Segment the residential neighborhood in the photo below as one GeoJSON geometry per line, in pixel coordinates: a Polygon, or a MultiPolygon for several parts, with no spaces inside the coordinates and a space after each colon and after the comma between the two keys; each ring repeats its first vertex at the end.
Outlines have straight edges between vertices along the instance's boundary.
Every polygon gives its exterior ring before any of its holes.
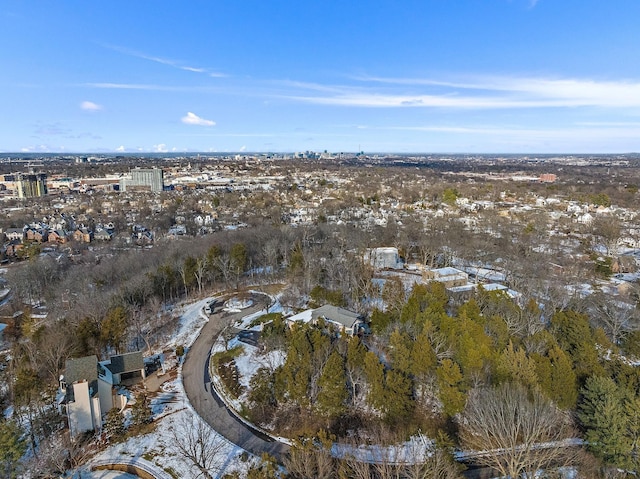
{"type": "MultiPolygon", "coordinates": [[[[20,444],[34,452],[52,433],[61,440],[60,458],[81,445],[97,457],[113,454],[115,437],[128,443],[144,436],[149,448],[162,448],[148,467],[160,467],[170,456],[200,467],[180,451],[182,435],[169,446],[147,429],[183,427],[166,418],[177,404],[191,404],[206,429],[231,442],[256,434],[276,441],[245,445],[256,458],[267,450],[293,470],[295,454],[309,454],[295,442],[307,434],[329,434],[338,449],[350,443],[415,444],[424,430],[432,437],[449,433],[457,452],[450,457],[453,473],[466,466],[467,436],[450,432],[466,426],[476,393],[491,384],[493,394],[520,394],[510,384],[529,386],[544,404],[553,404],[556,433],[565,438],[573,426],[562,411],[583,411],[594,373],[630,378],[637,376],[639,317],[637,313],[640,251],[637,201],[640,165],[638,157],[591,158],[587,166],[580,157],[516,158],[475,157],[443,158],[315,154],[307,152],[304,158],[247,155],[123,160],[97,156],[83,160],[55,157],[25,164],[6,159],[0,166],[11,180],[23,167],[47,183],[40,196],[22,197],[6,179],[2,196],[0,294],[1,365],[6,387],[0,390],[3,408],[32,420],[33,439],[20,444]],[[216,405],[254,433],[221,425],[199,394],[214,395],[216,405]],[[180,383],[198,367],[206,367],[205,383],[180,383]],[[193,365],[189,350],[196,345],[206,353],[206,364],[193,365]]],[[[266,464],[257,458],[237,474],[262,471],[266,464]]],[[[359,463],[332,457],[331,466],[356,468],[359,463]]],[[[404,445],[403,461],[417,465],[404,445]]],[[[78,459],[77,467],[89,467],[91,459],[78,459]]],[[[584,419],[582,428],[597,430],[584,419]]]]}

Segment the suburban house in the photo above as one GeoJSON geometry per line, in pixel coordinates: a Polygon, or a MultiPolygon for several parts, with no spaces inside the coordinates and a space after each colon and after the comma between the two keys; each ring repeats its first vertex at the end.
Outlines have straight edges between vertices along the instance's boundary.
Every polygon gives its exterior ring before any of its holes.
{"type": "Polygon", "coordinates": [[[74,241],[79,242],[90,243],[93,239],[93,232],[87,228],[82,227],[75,230],[73,234],[74,241]]]}
{"type": "Polygon", "coordinates": [[[380,247],[369,249],[365,252],[364,259],[367,262],[375,269],[403,269],[403,263],[399,255],[398,248],[392,247],[380,247]]]}
{"type": "Polygon", "coordinates": [[[94,239],[97,240],[105,241],[109,241],[113,238],[113,233],[106,230],[106,229],[101,228],[96,230],[94,234],[94,239]]]}
{"type": "Polygon", "coordinates": [[[27,241],[32,241],[40,243],[48,241],[48,231],[45,229],[41,229],[29,228],[26,232],[26,237],[27,241]]]}
{"type": "Polygon", "coordinates": [[[73,438],[87,431],[100,431],[102,424],[102,415],[114,408],[123,409],[127,403],[127,396],[119,389],[124,386],[130,386],[144,380],[145,376],[142,352],[135,352],[126,354],[113,356],[109,360],[98,362],[96,355],[66,360],[65,374],[60,377],[60,384],[58,402],[61,412],[67,414],[70,433],[73,438]]]}
{"type": "Polygon", "coordinates": [[[20,250],[24,249],[24,245],[21,240],[17,239],[13,239],[15,240],[11,240],[4,246],[6,246],[6,250],[5,251],[6,255],[10,257],[12,256],[16,256],[20,250]]]}
{"type": "Polygon", "coordinates": [[[286,319],[290,327],[297,323],[306,323],[317,324],[321,320],[350,336],[353,336],[363,332],[368,332],[368,326],[362,316],[346,309],[327,304],[319,308],[307,310],[286,319]]]}
{"type": "MultiPolygon", "coordinates": [[[[98,365],[98,358],[94,355],[80,358],[66,360],[65,374],[60,377],[60,383],[58,403],[62,412],[67,413],[70,435],[75,437],[86,431],[97,431],[101,429],[102,421],[102,411],[99,396],[98,365]]],[[[103,396],[111,389],[102,385],[103,396]]]]}
{"type": "Polygon", "coordinates": [[[12,240],[22,240],[24,237],[24,232],[23,228],[9,228],[5,231],[5,235],[7,239],[7,240],[11,241],[12,240]]]}
{"type": "Polygon", "coordinates": [[[624,255],[614,258],[611,267],[611,271],[614,273],[634,273],[638,271],[638,266],[634,257],[629,255],[624,255]]]}
{"type": "Polygon", "coordinates": [[[129,353],[120,355],[112,356],[109,360],[101,362],[100,365],[106,370],[104,375],[111,384],[127,386],[137,383],[145,379],[145,373],[143,357],[141,351],[129,353]]]}
{"type": "Polygon", "coordinates": [[[56,243],[63,244],[67,242],[69,238],[69,233],[66,231],[61,229],[57,229],[49,232],[48,241],[53,243],[54,242],[56,243]]]}
{"type": "Polygon", "coordinates": [[[442,283],[446,288],[450,288],[464,286],[468,283],[468,277],[467,273],[452,267],[447,267],[435,269],[425,270],[423,274],[423,279],[426,281],[436,281],[442,283]]]}

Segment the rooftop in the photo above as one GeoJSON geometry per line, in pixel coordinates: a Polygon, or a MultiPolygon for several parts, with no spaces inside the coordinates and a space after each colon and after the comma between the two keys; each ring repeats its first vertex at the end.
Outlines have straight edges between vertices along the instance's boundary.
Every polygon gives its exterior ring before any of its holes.
{"type": "Polygon", "coordinates": [[[79,358],[67,359],[65,367],[65,380],[69,385],[75,382],[84,380],[91,382],[98,379],[98,361],[96,356],[93,355],[79,358]]]}
{"type": "Polygon", "coordinates": [[[331,305],[325,305],[312,311],[312,317],[314,321],[320,318],[340,324],[345,327],[351,328],[357,320],[360,319],[360,315],[354,312],[338,307],[331,305]]]}

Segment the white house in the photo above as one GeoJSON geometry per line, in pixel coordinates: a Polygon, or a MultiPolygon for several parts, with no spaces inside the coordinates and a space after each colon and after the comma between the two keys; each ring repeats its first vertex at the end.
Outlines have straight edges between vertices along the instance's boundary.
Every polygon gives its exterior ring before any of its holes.
{"type": "Polygon", "coordinates": [[[96,355],[66,360],[65,374],[60,377],[60,385],[58,402],[61,412],[66,412],[68,419],[70,434],[73,438],[87,431],[100,431],[102,424],[102,415],[114,408],[123,409],[127,403],[127,397],[114,386],[125,386],[144,379],[144,364],[141,351],[122,355],[112,356],[109,360],[98,362],[96,355]]]}
{"type": "Polygon", "coordinates": [[[364,259],[376,269],[402,269],[403,264],[400,258],[398,249],[394,247],[382,247],[369,249],[365,253],[364,259]]]}

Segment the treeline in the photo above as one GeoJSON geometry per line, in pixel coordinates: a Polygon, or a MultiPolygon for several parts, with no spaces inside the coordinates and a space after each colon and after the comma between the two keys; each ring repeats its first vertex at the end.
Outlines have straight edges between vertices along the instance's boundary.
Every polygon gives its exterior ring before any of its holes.
{"type": "Polygon", "coordinates": [[[262,227],[249,230],[225,231],[208,237],[160,242],[152,249],[112,251],[107,246],[84,251],[73,257],[58,253],[48,253],[11,267],[6,275],[13,294],[4,311],[13,318],[3,334],[12,346],[11,362],[0,372],[9,387],[0,390],[0,403],[22,405],[20,398],[36,395],[43,385],[55,389],[67,358],[95,354],[102,360],[111,354],[150,348],[171,336],[176,326],[171,310],[176,303],[229,289],[242,289],[248,284],[256,286],[273,283],[288,284],[283,300],[297,306],[317,284],[340,292],[346,304],[354,306],[364,297],[363,287],[370,275],[365,271],[359,256],[365,236],[352,235],[350,243],[344,242],[348,232],[338,227],[321,225],[314,228],[262,227]],[[47,313],[46,320],[39,315],[44,309],[47,313]]]}

